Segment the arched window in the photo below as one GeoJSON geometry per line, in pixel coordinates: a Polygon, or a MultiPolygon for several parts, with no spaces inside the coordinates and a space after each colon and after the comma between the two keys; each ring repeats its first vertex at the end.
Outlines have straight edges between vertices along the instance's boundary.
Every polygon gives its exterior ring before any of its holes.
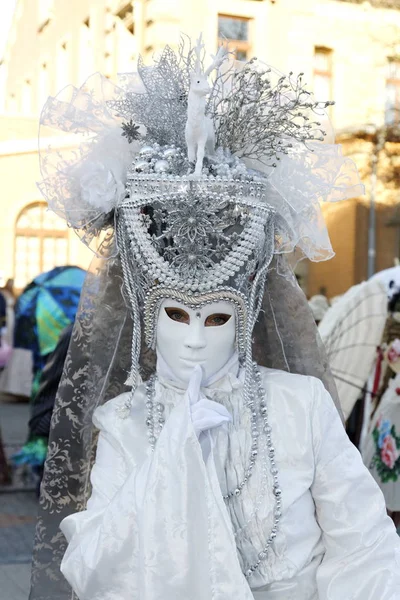
{"type": "Polygon", "coordinates": [[[24,208],[17,219],[15,233],[14,277],[16,289],[21,289],[36,276],[57,266],[68,264],[68,229],[65,223],[53,213],[47,210],[47,205],[42,202],[37,202],[24,208]]]}

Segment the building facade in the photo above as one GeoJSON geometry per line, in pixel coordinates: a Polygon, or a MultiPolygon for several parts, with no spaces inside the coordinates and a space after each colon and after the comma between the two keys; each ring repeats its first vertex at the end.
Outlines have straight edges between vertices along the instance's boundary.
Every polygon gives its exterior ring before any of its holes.
{"type": "MultiPolygon", "coordinates": [[[[37,120],[47,96],[55,94],[69,83],[80,86],[91,73],[99,71],[114,80],[118,72],[132,71],[140,53],[148,61],[167,44],[177,48],[181,31],[194,38],[202,30],[207,49],[213,53],[221,39],[228,40],[240,60],[255,56],[285,72],[304,73],[304,80],[320,99],[336,99],[329,115],[345,141],[345,150],[355,158],[368,185],[374,142],[363,137],[349,137],[347,132],[364,130],[366,126],[381,127],[397,123],[400,106],[400,1],[298,0],[135,0],[18,0],[15,15],[1,66],[0,121],[0,173],[2,188],[0,199],[0,279],[14,278],[19,289],[37,273],[57,264],[77,264],[87,268],[91,256],[72,232],[46,210],[40,193],[35,184],[40,178],[36,141],[37,120]]],[[[349,259],[343,257],[363,252],[364,221],[368,222],[368,195],[363,198],[325,209],[332,237],[339,254],[330,266],[300,267],[303,282],[310,294],[324,286],[330,295],[343,292],[345,288],[366,276],[361,265],[363,258],[333,285],[335,273],[344,270],[349,259]]],[[[393,225],[385,239],[393,242],[378,266],[390,266],[397,255],[397,228],[393,225]]],[[[398,199],[396,186],[388,196],[378,185],[376,197],[379,217],[382,206],[389,206],[392,213],[398,199]]]]}

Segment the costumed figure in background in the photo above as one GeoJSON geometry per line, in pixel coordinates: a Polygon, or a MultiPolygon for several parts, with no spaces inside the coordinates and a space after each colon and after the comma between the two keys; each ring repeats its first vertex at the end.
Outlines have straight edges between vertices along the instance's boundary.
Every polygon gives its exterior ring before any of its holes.
{"type": "MultiPolygon", "coordinates": [[[[71,331],[65,335],[66,330],[74,321],[78,308],[81,290],[86,273],[83,269],[73,266],[65,266],[54,268],[36,277],[25,289],[18,300],[16,312],[15,346],[31,352],[33,357],[33,371],[30,382],[31,404],[28,439],[21,449],[10,458],[18,471],[34,477],[36,484],[40,482],[47,450],[51,413],[69,342],[71,331]]],[[[19,376],[24,371],[20,364],[19,376]]],[[[14,373],[12,368],[10,376],[14,373]]]]}
{"type": "Polygon", "coordinates": [[[343,600],[393,600],[400,595],[399,542],[380,491],[345,433],[339,412],[328,390],[336,395],[307,302],[284,258],[295,249],[314,260],[328,259],[332,252],[318,202],[356,195],[363,191],[354,166],[335,145],[322,143],[325,136],[315,116],[324,108],[304,89],[301,78],[284,77],[254,59],[246,63],[235,62],[221,48],[210,66],[200,39],[193,48],[182,42],[178,54],[167,48],[152,68],[139,61],[138,74],[122,76],[119,88],[97,74],[81,89],[69,88],[47,102],[42,113],[42,126],[77,134],[80,146],[69,153],[42,149],[42,190],[52,209],[74,227],[89,246],[103,238],[85,285],[54,410],[42,488],[32,575],[31,600],[71,599],[71,586],[79,600],[233,600],[343,600]]]}
{"type": "Polygon", "coordinates": [[[85,271],[78,267],[72,266],[61,266],[52,269],[37,276],[24,288],[15,305],[15,324],[13,334],[13,352],[7,367],[0,376],[0,390],[6,393],[29,397],[34,404],[43,368],[50,354],[54,351],[61,333],[66,326],[73,321],[78,307],[81,290],[85,276],[85,271]]]}
{"type": "Polygon", "coordinates": [[[381,489],[384,495],[387,508],[397,528],[400,526],[400,293],[397,286],[389,285],[392,294],[388,305],[389,313],[379,349],[373,376],[373,397],[365,418],[367,422],[365,426],[367,431],[361,445],[364,460],[381,489]]]}
{"type": "Polygon", "coordinates": [[[14,337],[14,347],[32,351],[33,365],[33,377],[30,395],[33,402],[39,388],[41,375],[44,367],[50,354],[54,351],[63,330],[74,320],[79,303],[80,294],[86,272],[77,266],[59,266],[38,275],[26,286],[17,301],[15,311],[16,317],[14,337]]]}

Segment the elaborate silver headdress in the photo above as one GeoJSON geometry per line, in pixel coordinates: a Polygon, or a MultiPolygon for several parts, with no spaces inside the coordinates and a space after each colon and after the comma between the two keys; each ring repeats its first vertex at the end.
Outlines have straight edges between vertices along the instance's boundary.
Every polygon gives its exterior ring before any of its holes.
{"type": "Polygon", "coordinates": [[[315,260],[327,259],[332,253],[327,233],[320,214],[320,201],[353,196],[363,191],[352,161],[342,157],[338,147],[322,143],[326,135],[319,120],[329,102],[316,102],[302,84],[302,76],[282,76],[253,59],[246,63],[235,62],[223,46],[205,69],[206,56],[200,36],[195,46],[186,48],[183,40],[177,54],[167,47],[153,67],[147,67],[139,60],[137,75],[123,75],[119,88],[97,75],[79,90],[73,89],[68,103],[62,98],[50,99],[44,108],[41,121],[43,127],[56,125],[83,138],[71,158],[65,158],[60,151],[42,154],[41,166],[44,177],[41,188],[51,207],[81,233],[85,242],[90,243],[103,230],[114,223],[126,290],[133,314],[134,328],[130,382],[135,387],[137,381],[141,339],[139,309],[144,306],[146,339],[149,345],[155,346],[154,325],[161,298],[172,296],[195,305],[228,296],[237,306],[240,327],[238,341],[241,358],[251,361],[251,336],[261,305],[268,268],[274,255],[294,251],[315,260]],[[101,88],[101,100],[97,99],[94,83],[101,88]]]}

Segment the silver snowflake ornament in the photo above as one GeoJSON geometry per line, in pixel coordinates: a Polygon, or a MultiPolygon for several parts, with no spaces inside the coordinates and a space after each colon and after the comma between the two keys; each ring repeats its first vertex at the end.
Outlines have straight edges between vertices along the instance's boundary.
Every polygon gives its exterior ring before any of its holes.
{"type": "Polygon", "coordinates": [[[132,119],[126,123],[122,123],[122,136],[127,138],[129,144],[141,137],[139,131],[140,127],[134,123],[132,119]]]}

